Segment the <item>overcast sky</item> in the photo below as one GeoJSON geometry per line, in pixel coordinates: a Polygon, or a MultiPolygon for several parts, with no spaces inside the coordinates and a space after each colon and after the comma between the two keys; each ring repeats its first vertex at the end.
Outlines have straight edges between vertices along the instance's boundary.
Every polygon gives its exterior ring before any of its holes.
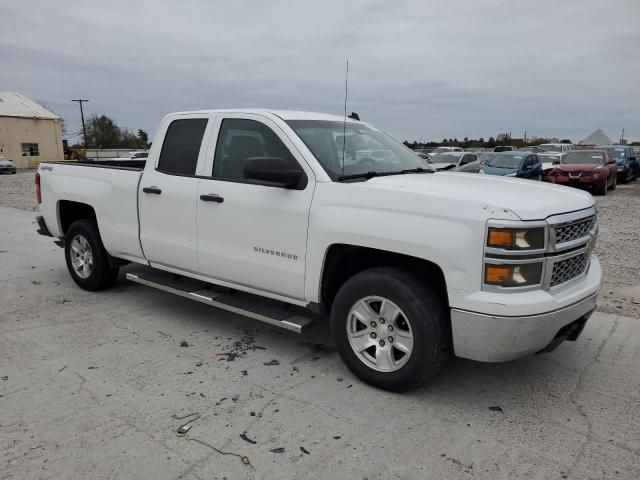
{"type": "Polygon", "coordinates": [[[111,115],[121,126],[146,129],[152,136],[163,114],[179,110],[249,106],[309,110],[341,114],[343,110],[345,59],[350,58],[349,109],[401,139],[433,139],[490,136],[510,130],[515,138],[524,134],[581,140],[598,127],[617,140],[624,126],[627,138],[640,140],[640,0],[543,0],[523,2],[486,0],[408,1],[292,1],[184,0],[176,2],[118,0],[77,2],[44,0],[33,1],[0,0],[0,90],[17,90],[45,104],[65,119],[70,133],[79,132],[79,108],[68,100],[79,97],[90,99],[85,112],[111,115]]]}

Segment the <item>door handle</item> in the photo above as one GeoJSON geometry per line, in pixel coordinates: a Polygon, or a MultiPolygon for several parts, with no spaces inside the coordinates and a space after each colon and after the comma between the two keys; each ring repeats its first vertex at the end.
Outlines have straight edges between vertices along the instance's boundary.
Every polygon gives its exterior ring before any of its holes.
{"type": "Polygon", "coordinates": [[[143,191],[144,193],[155,194],[161,194],[161,189],[157,187],[153,186],[149,186],[151,187],[143,187],[143,191]]]}
{"type": "Polygon", "coordinates": [[[200,199],[204,201],[211,202],[222,203],[224,202],[224,198],[218,195],[214,194],[202,194],[204,195],[200,195],[200,199]]]}

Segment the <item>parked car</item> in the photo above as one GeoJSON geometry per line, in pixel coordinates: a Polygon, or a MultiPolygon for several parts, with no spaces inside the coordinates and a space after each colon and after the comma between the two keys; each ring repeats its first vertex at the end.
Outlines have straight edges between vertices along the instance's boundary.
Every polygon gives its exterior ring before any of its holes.
{"type": "Polygon", "coordinates": [[[617,165],[618,181],[622,183],[626,183],[631,180],[636,180],[640,174],[639,161],[632,148],[626,145],[602,145],[595,148],[606,151],[615,159],[617,165]]]}
{"type": "Polygon", "coordinates": [[[482,168],[484,164],[485,163],[482,163],[478,160],[471,162],[464,165],[460,165],[453,170],[457,172],[470,173],[479,173],[479,172],[482,168]]]}
{"type": "Polygon", "coordinates": [[[415,151],[414,151],[419,157],[428,162],[430,161],[431,157],[429,154],[421,152],[415,151]]]}
{"type": "Polygon", "coordinates": [[[605,195],[609,189],[615,189],[617,182],[617,169],[616,162],[606,150],[582,150],[567,153],[562,159],[548,175],[548,181],[552,183],[572,186],[577,187],[585,187],[589,188],[596,194],[605,195]]]}
{"type": "Polygon", "coordinates": [[[548,151],[543,148],[539,146],[530,146],[526,147],[522,147],[517,149],[517,151],[528,151],[536,153],[548,153],[548,151]]]}
{"type": "Polygon", "coordinates": [[[16,168],[11,160],[7,159],[1,152],[0,154],[0,174],[15,174],[16,172],[16,168]]]}
{"type": "Polygon", "coordinates": [[[113,160],[121,161],[132,160],[143,160],[147,158],[149,154],[149,152],[130,152],[128,156],[124,157],[120,157],[112,159],[113,160]]]}
{"type": "Polygon", "coordinates": [[[420,153],[431,154],[435,148],[436,147],[422,147],[424,148],[414,149],[415,153],[416,152],[420,153]]]}
{"type": "Polygon", "coordinates": [[[460,147],[459,147],[440,146],[432,150],[430,153],[432,156],[437,154],[449,152],[461,152],[464,150],[460,147]]]}
{"type": "Polygon", "coordinates": [[[488,161],[495,156],[495,152],[480,152],[476,154],[478,162],[482,165],[486,164],[487,160],[488,161]]]}
{"type": "Polygon", "coordinates": [[[494,155],[479,172],[484,174],[506,176],[524,178],[538,180],[542,181],[542,166],[537,154],[529,152],[499,152],[494,155]]]}
{"type": "Polygon", "coordinates": [[[431,158],[430,162],[433,167],[434,168],[439,171],[444,170],[453,169],[459,166],[468,164],[477,160],[476,154],[467,152],[447,152],[435,155],[431,158]]]}
{"type": "MultiPolygon", "coordinates": [[[[307,112],[237,109],[175,113],[166,116],[160,124],[144,167],[122,166],[117,162],[41,163],[35,176],[39,231],[63,246],[68,272],[77,286],[93,292],[115,285],[119,267],[129,262],[126,279],[299,333],[316,321],[329,321],[337,351],[355,376],[377,387],[400,392],[415,388],[440,372],[452,354],[484,362],[505,361],[555,348],[563,339],[576,340],[596,306],[602,271],[592,250],[597,230],[597,210],[592,196],[584,192],[493,177],[430,172],[419,157],[381,130],[356,119],[307,112]],[[389,150],[392,156],[356,160],[362,151],[389,150]],[[347,165],[338,154],[337,138],[341,137],[351,160],[347,165]]],[[[180,304],[166,313],[180,320],[180,304]]],[[[214,322],[231,321],[232,317],[218,317],[214,322]]],[[[93,302],[84,294],[77,302],[93,302]]]]}
{"type": "Polygon", "coordinates": [[[512,151],[515,149],[511,146],[497,146],[492,150],[497,153],[499,152],[512,151]]]}
{"type": "Polygon", "coordinates": [[[576,147],[572,144],[564,143],[548,143],[539,145],[539,148],[542,148],[545,152],[550,153],[566,153],[574,149],[576,147]]]}

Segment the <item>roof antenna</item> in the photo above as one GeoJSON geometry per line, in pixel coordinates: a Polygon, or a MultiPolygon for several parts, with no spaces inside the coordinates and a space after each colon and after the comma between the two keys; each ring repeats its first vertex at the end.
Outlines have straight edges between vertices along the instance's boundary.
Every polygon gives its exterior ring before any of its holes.
{"type": "Polygon", "coordinates": [[[342,164],[342,174],[344,177],[344,167],[346,144],[346,133],[347,111],[348,87],[348,72],[349,62],[347,58],[346,63],[345,88],[344,111],[343,134],[343,141],[342,164]]]}

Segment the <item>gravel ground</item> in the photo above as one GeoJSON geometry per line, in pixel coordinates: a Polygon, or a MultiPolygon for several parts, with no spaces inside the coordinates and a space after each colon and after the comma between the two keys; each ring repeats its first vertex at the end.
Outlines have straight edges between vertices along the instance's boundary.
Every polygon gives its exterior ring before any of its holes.
{"type": "MultiPolygon", "coordinates": [[[[599,257],[603,268],[603,287],[599,302],[599,310],[607,312],[640,318],[640,244],[640,182],[633,182],[626,185],[618,185],[618,189],[604,197],[595,197],[599,208],[599,220],[600,230],[596,253],[599,257]]],[[[0,176],[0,205],[31,211],[37,210],[35,202],[33,181],[34,171],[28,171],[10,175],[0,176]]]]}

